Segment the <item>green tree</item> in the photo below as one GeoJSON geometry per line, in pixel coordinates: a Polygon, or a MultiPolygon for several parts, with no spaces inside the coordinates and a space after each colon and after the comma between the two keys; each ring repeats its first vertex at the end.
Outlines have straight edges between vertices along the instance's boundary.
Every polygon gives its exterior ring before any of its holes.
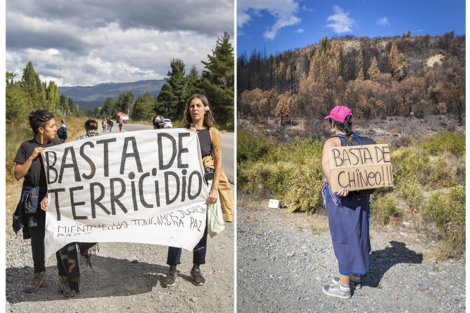
{"type": "Polygon", "coordinates": [[[12,72],[7,71],[6,74],[6,84],[7,88],[9,86],[14,86],[14,80],[13,80],[16,75],[12,72]]]}
{"type": "MultiPolygon", "coordinates": [[[[6,122],[9,123],[13,122],[18,124],[22,123],[26,123],[28,115],[33,108],[33,104],[30,97],[29,93],[21,87],[21,83],[19,82],[7,84],[6,91],[6,95],[5,112],[6,122]]],[[[7,78],[8,80],[8,73],[7,78]]]]}
{"type": "Polygon", "coordinates": [[[200,93],[201,91],[199,87],[198,88],[199,78],[198,72],[195,65],[194,64],[187,76],[188,84],[185,99],[186,99],[190,98],[193,94],[200,93]]]}
{"type": "Polygon", "coordinates": [[[62,115],[66,116],[70,111],[70,109],[68,105],[68,99],[65,93],[60,96],[59,105],[60,111],[62,115]]]}
{"type": "Polygon", "coordinates": [[[78,111],[75,106],[74,103],[73,99],[72,98],[68,98],[68,107],[70,111],[71,114],[76,115],[76,114],[78,111]]]}
{"type": "Polygon", "coordinates": [[[221,39],[220,37],[216,43],[216,48],[212,51],[212,55],[208,55],[208,62],[201,61],[207,70],[203,71],[199,86],[205,93],[208,99],[214,115],[214,118],[220,123],[233,122],[234,106],[234,62],[233,47],[229,41],[230,39],[229,35],[226,31],[221,39]]]}
{"type": "Polygon", "coordinates": [[[133,110],[131,114],[131,118],[134,120],[141,120],[142,113],[143,109],[143,99],[142,95],[139,95],[138,99],[135,102],[133,110]]]}
{"type": "Polygon", "coordinates": [[[48,86],[46,90],[47,101],[47,106],[48,110],[52,111],[57,109],[57,106],[59,102],[60,98],[58,87],[55,83],[54,81],[50,81],[48,86]]]}
{"type": "Polygon", "coordinates": [[[25,89],[28,93],[35,108],[44,109],[46,106],[46,96],[44,87],[39,78],[39,75],[35,72],[31,60],[27,65],[23,71],[23,74],[21,82],[21,87],[25,89]]]}
{"type": "Polygon", "coordinates": [[[105,101],[103,105],[100,109],[99,116],[102,118],[110,117],[116,114],[116,103],[112,97],[108,97],[105,101]]]}
{"type": "Polygon", "coordinates": [[[166,117],[174,119],[181,119],[183,115],[186,97],[187,96],[186,91],[188,85],[188,81],[185,75],[185,65],[183,61],[179,59],[173,59],[171,63],[171,70],[167,74],[168,78],[165,78],[166,83],[162,87],[157,98],[157,102],[155,105],[155,110],[160,113],[162,113],[166,117]]]}

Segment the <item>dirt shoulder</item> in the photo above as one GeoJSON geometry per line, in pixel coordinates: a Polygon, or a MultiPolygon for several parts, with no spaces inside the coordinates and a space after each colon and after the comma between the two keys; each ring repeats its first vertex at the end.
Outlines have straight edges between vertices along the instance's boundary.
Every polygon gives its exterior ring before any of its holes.
{"type": "Polygon", "coordinates": [[[154,245],[125,243],[100,243],[98,252],[92,256],[92,267],[86,267],[83,263],[80,268],[81,273],[80,294],[72,298],[68,299],[58,292],[58,276],[55,255],[46,260],[46,274],[49,286],[41,289],[39,293],[27,294],[22,291],[31,280],[33,275],[33,265],[30,240],[23,240],[21,230],[17,237],[11,229],[11,211],[15,208],[19,198],[18,186],[11,185],[7,190],[6,237],[6,312],[13,312],[94,312],[170,312],[223,312],[232,313],[234,309],[234,223],[227,223],[226,228],[221,234],[213,238],[208,238],[206,264],[200,266],[207,283],[203,286],[194,286],[191,281],[190,272],[192,265],[192,255],[190,251],[183,250],[176,286],[171,288],[164,288],[162,284],[169,268],[166,264],[168,247],[154,245]]]}
{"type": "Polygon", "coordinates": [[[291,311],[312,312],[321,311],[395,312],[399,311],[416,312],[465,312],[465,296],[466,292],[465,277],[465,259],[436,262],[437,253],[433,241],[428,241],[425,236],[405,227],[391,228],[371,227],[371,238],[370,271],[363,276],[364,286],[361,290],[352,290],[352,299],[342,300],[325,296],[322,291],[322,286],[331,283],[332,278],[338,276],[338,268],[331,241],[326,215],[314,215],[308,216],[302,213],[294,214],[281,209],[270,209],[263,205],[240,202],[238,213],[237,255],[238,263],[238,310],[245,312],[251,312],[259,310],[266,312],[291,311]]]}

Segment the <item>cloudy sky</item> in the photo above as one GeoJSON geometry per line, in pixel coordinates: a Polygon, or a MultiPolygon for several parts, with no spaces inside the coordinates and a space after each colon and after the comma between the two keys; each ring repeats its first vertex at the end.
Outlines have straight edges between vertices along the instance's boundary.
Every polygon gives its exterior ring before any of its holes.
{"type": "Polygon", "coordinates": [[[20,79],[24,66],[31,60],[41,79],[46,81],[53,80],[60,86],[88,86],[109,82],[129,82],[152,79],[163,79],[169,70],[171,60],[178,58],[184,61],[188,73],[194,63],[200,73],[204,67],[200,60],[207,61],[207,56],[215,47],[217,38],[222,36],[227,30],[234,44],[234,0],[189,0],[167,1],[143,0],[126,1],[122,0],[84,0],[72,1],[50,0],[6,0],[6,70],[14,72],[20,79]]]}
{"type": "Polygon", "coordinates": [[[409,30],[412,35],[427,34],[433,36],[453,31],[458,35],[465,34],[465,0],[459,0],[446,1],[442,0],[344,0],[338,1],[320,0],[237,0],[237,52],[239,56],[245,49],[249,56],[254,49],[263,51],[265,45],[269,54],[296,48],[303,48],[310,44],[318,43],[324,35],[348,35],[367,36],[371,38],[378,36],[401,35],[409,30]]]}

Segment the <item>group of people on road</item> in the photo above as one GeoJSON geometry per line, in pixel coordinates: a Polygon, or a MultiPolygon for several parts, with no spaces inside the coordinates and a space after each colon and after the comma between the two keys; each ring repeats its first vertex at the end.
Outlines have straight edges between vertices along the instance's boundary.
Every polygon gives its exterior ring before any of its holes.
{"type": "MultiPolygon", "coordinates": [[[[108,117],[107,118],[102,120],[102,124],[103,132],[106,132],[107,130],[110,132],[112,132],[112,127],[114,126],[114,122],[108,117]]],[[[123,124],[123,120],[124,119],[120,118],[117,121],[119,128],[120,133],[122,130],[123,124]]]]}
{"type": "MultiPolygon", "coordinates": [[[[114,124],[112,120],[108,117],[107,118],[102,120],[102,124],[103,132],[106,132],[107,129],[110,132],[112,132],[112,128],[114,124]]],[[[122,126],[120,124],[120,132],[122,126]]]]}
{"type": "MultiPolygon", "coordinates": [[[[33,279],[30,284],[25,287],[24,291],[28,293],[34,293],[47,286],[45,262],[45,225],[48,203],[47,184],[41,154],[45,149],[64,142],[55,138],[57,130],[53,113],[47,110],[37,110],[30,113],[29,118],[29,123],[34,134],[33,138],[22,143],[14,160],[16,164],[14,171],[16,180],[24,179],[20,201],[13,216],[13,227],[16,233],[22,229],[24,239],[31,239],[31,244],[34,267],[33,279]],[[27,199],[36,199],[33,203],[27,199]]],[[[195,94],[187,100],[183,118],[186,128],[196,132],[199,139],[202,157],[211,159],[212,169],[214,173],[212,185],[206,204],[218,202],[220,188],[226,199],[231,198],[231,206],[226,207],[223,216],[227,222],[232,222],[233,206],[233,199],[228,182],[222,171],[222,162],[221,141],[219,132],[214,126],[215,122],[207,98],[201,94],[195,94]],[[226,197],[229,191],[231,197],[226,197]]],[[[60,249],[56,254],[60,290],[67,297],[73,296],[79,292],[79,259],[80,255],[90,265],[90,252],[98,247],[96,243],[71,243],[60,249]]],[[[207,247],[207,225],[203,236],[193,251],[193,266],[190,273],[193,283],[198,286],[204,285],[205,281],[199,266],[205,263],[205,259],[207,247]]],[[[167,263],[170,267],[166,279],[161,283],[166,287],[174,286],[177,278],[177,265],[181,263],[180,259],[182,251],[179,247],[169,247],[167,263]]],[[[96,119],[88,119],[85,124],[86,134],[76,140],[80,140],[99,135],[98,130],[99,124],[96,119]]],[[[162,116],[155,116],[152,121],[154,129],[162,129],[165,122],[162,116]]],[[[108,118],[102,121],[103,132],[107,124],[112,131],[112,121],[108,118]]],[[[120,120],[120,129],[122,124],[120,120]]]]}

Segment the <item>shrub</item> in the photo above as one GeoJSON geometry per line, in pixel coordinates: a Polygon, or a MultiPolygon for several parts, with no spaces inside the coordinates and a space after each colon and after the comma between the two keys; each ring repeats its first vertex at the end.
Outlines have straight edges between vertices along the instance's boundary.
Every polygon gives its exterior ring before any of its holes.
{"type": "Polygon", "coordinates": [[[371,215],[375,215],[377,219],[381,225],[385,225],[389,223],[392,218],[396,217],[398,210],[396,203],[395,197],[391,194],[384,197],[376,198],[372,194],[370,197],[370,207],[371,215]]]}
{"type": "Polygon", "coordinates": [[[312,141],[310,138],[302,141],[297,136],[294,143],[285,143],[277,146],[270,149],[269,153],[266,157],[266,161],[271,162],[286,161],[291,162],[297,164],[305,164],[306,161],[312,158],[319,158],[321,159],[323,147],[323,142],[318,140],[312,141]]]}
{"type": "Polygon", "coordinates": [[[465,219],[466,215],[465,203],[466,197],[465,190],[465,186],[457,186],[452,188],[449,193],[443,195],[439,192],[435,192],[430,196],[426,210],[430,217],[435,221],[438,234],[443,240],[445,244],[441,248],[446,255],[452,257],[458,257],[465,252],[465,239],[466,223],[465,219]]]}
{"type": "Polygon", "coordinates": [[[428,151],[432,154],[436,155],[440,152],[446,152],[448,151],[458,155],[462,155],[465,154],[465,146],[466,148],[465,135],[461,132],[439,132],[439,133],[430,137],[424,145],[424,149],[428,151]]]}
{"type": "Polygon", "coordinates": [[[415,208],[419,210],[422,207],[424,199],[423,192],[424,194],[424,189],[422,185],[418,181],[415,176],[412,178],[407,180],[399,185],[398,189],[401,195],[406,202],[410,208],[415,208]]]}
{"type": "Polygon", "coordinates": [[[260,159],[265,156],[268,152],[269,148],[268,149],[267,139],[260,137],[256,139],[247,131],[242,131],[237,134],[237,163],[249,161],[256,161],[260,159]]]}
{"type": "Polygon", "coordinates": [[[245,166],[239,165],[237,169],[237,183],[239,188],[244,191],[250,193],[255,193],[265,189],[275,194],[279,197],[282,197],[285,189],[291,179],[294,167],[293,163],[285,162],[270,163],[266,164],[263,162],[258,162],[254,163],[250,163],[245,166]]]}
{"type": "Polygon", "coordinates": [[[299,208],[309,214],[310,213],[314,212],[316,207],[322,205],[322,197],[321,188],[323,179],[323,175],[321,163],[321,158],[309,158],[304,165],[296,166],[291,176],[291,180],[288,182],[287,192],[284,199],[290,210],[293,211],[299,208]]]}
{"type": "Polygon", "coordinates": [[[426,151],[416,146],[412,147],[413,148],[401,147],[396,150],[391,150],[391,155],[393,170],[393,175],[394,185],[415,179],[422,185],[430,184],[433,185],[439,185],[447,187],[454,186],[455,182],[453,181],[451,172],[444,158],[438,158],[437,162],[433,162],[426,151]]]}

